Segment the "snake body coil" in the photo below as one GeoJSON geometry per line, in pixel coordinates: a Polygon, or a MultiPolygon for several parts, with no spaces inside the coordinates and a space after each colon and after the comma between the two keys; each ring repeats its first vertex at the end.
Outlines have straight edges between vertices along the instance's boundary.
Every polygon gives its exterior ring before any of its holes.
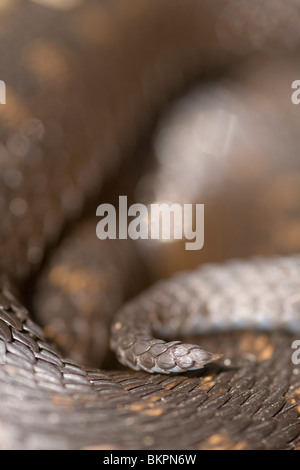
{"type": "MultiPolygon", "coordinates": [[[[66,336],[41,328],[18,299],[28,298],[29,288],[39,275],[45,259],[62,246],[74,225],[102,197],[106,182],[111,181],[130,164],[135,150],[152,129],[157,116],[169,99],[200,77],[213,76],[238,64],[241,68],[251,62],[298,53],[300,10],[296,0],[287,5],[276,2],[277,8],[255,2],[208,1],[168,0],[100,2],[95,1],[55,3],[29,0],[5,5],[0,10],[0,77],[7,85],[6,105],[0,105],[0,251],[0,447],[29,449],[52,448],[70,449],[85,448],[113,449],[132,448],[296,448],[299,440],[299,380],[290,359],[290,337],[276,332],[269,335],[280,350],[272,349],[257,362],[243,358],[230,366],[219,362],[199,372],[165,376],[125,370],[100,370],[82,366],[64,357],[47,337],[52,335],[61,347],[66,336]],[[286,42],[282,33],[289,24],[290,41],[286,42]]],[[[299,332],[299,298],[300,264],[299,255],[202,266],[194,272],[177,275],[169,281],[161,281],[124,306],[123,302],[137,287],[140,276],[135,264],[139,258],[133,247],[107,244],[100,255],[91,256],[81,244],[100,246],[88,223],[77,232],[72,250],[62,248],[70,263],[51,266],[49,277],[55,287],[69,293],[83,316],[74,326],[76,336],[86,328],[85,318],[92,318],[93,299],[104,313],[103,325],[107,327],[112,313],[119,309],[112,326],[111,345],[124,365],[147,372],[178,373],[200,368],[224,355],[221,347],[214,354],[199,345],[155,339],[155,334],[170,338],[239,328],[299,332]]],[[[38,308],[53,311],[69,309],[55,294],[49,304],[42,297],[37,302],[38,308]]],[[[95,346],[96,354],[105,355],[90,331],[85,334],[95,346]]],[[[77,353],[85,349],[78,343],[77,353]]]]}
{"type": "Polygon", "coordinates": [[[169,373],[197,369],[223,356],[213,354],[195,345],[182,344],[178,341],[169,343],[151,338],[151,334],[156,330],[171,338],[180,336],[235,329],[279,329],[299,334],[299,300],[298,296],[299,274],[299,256],[285,258],[254,260],[250,262],[232,262],[219,266],[207,265],[192,273],[176,276],[173,281],[162,282],[148,292],[141,295],[141,299],[128,304],[118,314],[112,330],[112,346],[117,352],[121,362],[135,369],[141,369],[151,372],[169,373]],[[274,296],[274,289],[279,291],[274,296]],[[178,303],[174,303],[174,297],[178,303]]]}

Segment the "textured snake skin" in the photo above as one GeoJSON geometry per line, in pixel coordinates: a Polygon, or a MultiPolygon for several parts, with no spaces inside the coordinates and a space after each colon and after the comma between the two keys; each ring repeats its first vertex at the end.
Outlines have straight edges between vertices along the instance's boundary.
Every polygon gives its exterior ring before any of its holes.
{"type": "Polygon", "coordinates": [[[253,336],[249,332],[237,337],[230,355],[225,336],[217,336],[221,348],[209,354],[211,337],[204,337],[203,347],[153,339],[151,335],[178,336],[240,327],[281,328],[294,333],[299,332],[299,256],[200,267],[195,273],[184,274],[152,287],[120,310],[113,322],[111,343],[123,364],[153,372],[181,372],[200,367],[224,355],[224,359],[199,371],[167,376],[117,369],[91,369],[103,360],[107,339],[105,332],[98,346],[96,328],[108,328],[112,316],[127,298],[141,288],[147,273],[135,246],[109,243],[101,245],[101,253],[93,256],[97,242],[89,221],[73,230],[78,219],[95,212],[95,206],[107,196],[105,185],[126,173],[125,167],[138,162],[142,167],[140,147],[167,101],[196,79],[226,71],[235,64],[242,68],[249,64],[289,55],[294,63],[298,53],[300,12],[298,2],[251,2],[168,0],[102,2],[94,0],[61,2],[27,1],[3,2],[0,11],[0,77],[7,85],[6,104],[0,106],[0,273],[0,447],[4,449],[153,448],[291,449],[299,446],[299,377],[291,361],[291,337],[278,332],[253,336]],[[103,314],[97,327],[93,322],[99,309],[103,314]],[[73,307],[78,315],[68,328],[73,307]],[[84,346],[78,343],[81,332],[86,337],[84,346]],[[72,358],[92,363],[82,367],[72,358]],[[64,357],[71,348],[72,359],[64,357]]]}
{"type": "Polygon", "coordinates": [[[206,265],[191,273],[178,275],[171,281],[162,281],[132,302],[117,314],[112,330],[111,344],[122,363],[136,369],[142,369],[151,372],[170,373],[196,369],[222,357],[218,354],[212,354],[196,345],[181,344],[179,341],[168,343],[152,338],[153,332],[157,331],[166,337],[174,337],[225,330],[243,329],[282,330],[299,334],[299,256],[287,258],[253,260],[249,262],[232,261],[222,265],[206,265]]]}

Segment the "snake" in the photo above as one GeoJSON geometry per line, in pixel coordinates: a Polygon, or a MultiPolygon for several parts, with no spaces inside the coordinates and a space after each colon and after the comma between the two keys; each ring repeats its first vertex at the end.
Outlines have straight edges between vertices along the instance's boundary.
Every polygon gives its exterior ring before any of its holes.
{"type": "Polygon", "coordinates": [[[295,449],[299,446],[300,424],[300,399],[298,369],[291,361],[291,344],[299,332],[299,292],[300,274],[298,208],[299,184],[298,127],[297,107],[290,102],[291,84],[297,77],[300,11],[298,1],[172,0],[14,0],[0,4],[0,78],[5,84],[6,102],[0,104],[0,210],[1,220],[0,231],[0,449],[295,449]],[[221,257],[218,242],[210,243],[206,253],[191,253],[186,270],[181,270],[182,244],[160,243],[147,248],[133,240],[97,240],[95,207],[126,192],[133,201],[139,197],[145,201],[179,199],[193,202],[208,195],[211,215],[229,187],[228,205],[243,207],[238,220],[248,217],[243,234],[239,234],[239,223],[227,233],[225,219],[232,217],[230,210],[217,209],[228,253],[221,257]],[[253,212],[261,224],[249,242],[238,243],[249,229],[253,212]],[[159,168],[150,167],[155,158],[160,162],[159,168]],[[181,341],[183,336],[195,338],[189,343],[181,341]],[[182,97],[183,91],[199,88],[182,97]],[[204,335],[199,344],[194,336],[204,335]],[[107,353],[108,343],[114,355],[107,353]]]}

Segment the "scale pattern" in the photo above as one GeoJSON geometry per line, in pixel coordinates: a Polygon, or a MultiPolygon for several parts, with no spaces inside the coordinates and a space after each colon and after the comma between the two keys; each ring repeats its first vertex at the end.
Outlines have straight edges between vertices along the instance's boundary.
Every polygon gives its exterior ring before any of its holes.
{"type": "MultiPolygon", "coordinates": [[[[117,175],[123,162],[127,162],[138,141],[149,132],[165,102],[195,78],[245,60],[255,52],[263,57],[279,52],[297,50],[299,35],[299,2],[276,2],[277,8],[267,10],[259,17],[272,19],[271,27],[253,29],[253,21],[244,29],[245,19],[253,7],[247,1],[241,11],[235,2],[220,0],[199,2],[168,0],[100,2],[93,0],[78,2],[69,10],[58,11],[28,0],[23,2],[5,2],[0,11],[0,76],[7,84],[7,104],[0,109],[0,250],[0,445],[3,449],[154,448],[264,448],[290,449],[299,446],[299,378],[290,358],[291,337],[275,333],[252,337],[249,332],[237,340],[229,356],[224,338],[224,352],[231,362],[210,365],[202,371],[169,376],[124,370],[96,370],[81,366],[61,354],[19,299],[25,298],[32,275],[37,275],[47,254],[56,247],[65,231],[70,230],[92,201],[100,195],[105,181],[117,175]],[[285,42],[286,22],[289,22],[290,43],[285,42]]],[[[200,365],[212,357],[195,346],[183,347],[177,343],[171,346],[171,360],[181,358],[175,367],[162,353],[155,357],[160,371],[168,371],[177,366],[182,370],[200,354],[200,365]]],[[[297,258],[258,264],[286,270],[293,279],[297,279],[297,258]]],[[[230,268],[212,268],[218,281],[230,268]]],[[[136,356],[129,358],[133,367],[141,354],[141,344],[137,342],[136,356]]],[[[113,341],[122,342],[120,354],[124,351],[124,336],[116,336],[113,341]]],[[[157,287],[159,296],[169,301],[169,295],[157,287]]],[[[283,293],[290,292],[289,284],[283,281],[283,293]]],[[[163,309],[157,319],[166,325],[163,309]]],[[[163,334],[178,332],[170,325],[163,334]]],[[[193,275],[189,275],[189,289],[193,290],[193,275]]],[[[244,265],[252,273],[252,265],[237,264],[242,270],[244,265]]],[[[287,324],[294,323],[287,310],[287,324]]],[[[160,341],[150,348],[164,348],[160,341]]],[[[298,309],[292,305],[291,312],[297,316],[298,309]]],[[[133,317],[124,310],[130,324],[133,317]]],[[[198,302],[199,288],[193,295],[198,302]]],[[[273,278],[266,274],[267,285],[273,278]]],[[[179,289],[183,298],[187,291],[179,289]]],[[[203,268],[208,277],[210,268],[203,268]]]]}

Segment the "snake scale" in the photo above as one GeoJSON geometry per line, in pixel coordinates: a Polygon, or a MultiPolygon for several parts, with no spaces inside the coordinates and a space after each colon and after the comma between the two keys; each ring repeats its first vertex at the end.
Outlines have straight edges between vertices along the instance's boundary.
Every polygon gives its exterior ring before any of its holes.
{"type": "Polygon", "coordinates": [[[299,446],[300,424],[300,394],[298,370],[291,361],[291,344],[300,329],[299,309],[300,257],[295,252],[299,251],[299,152],[297,110],[290,102],[290,86],[298,71],[300,7],[298,1],[164,0],[33,0],[14,0],[0,3],[0,79],[6,83],[6,104],[0,105],[0,274],[0,447],[4,449],[218,449],[294,449],[299,446]],[[181,267],[180,247],[163,244],[153,247],[144,259],[133,240],[96,240],[95,206],[116,194],[140,195],[145,200],[169,198],[168,188],[185,202],[197,200],[209,192],[207,252],[189,256],[187,266],[196,268],[147,286],[154,271],[164,278],[181,267]],[[169,117],[153,148],[147,141],[167,103],[196,83],[218,80],[226,74],[228,80],[191,94],[169,117]],[[199,129],[199,108],[206,110],[217,131],[200,139],[207,144],[199,171],[199,141],[196,166],[191,165],[193,149],[190,145],[199,129]],[[231,149],[231,173],[211,150],[217,142],[228,142],[235,128],[246,144],[236,140],[231,149]],[[238,223],[226,233],[225,219],[234,217],[216,202],[226,198],[233,207],[244,207],[238,214],[240,222],[249,217],[241,234],[238,223]],[[141,171],[155,155],[164,155],[168,134],[172,157],[178,152],[183,164],[161,159],[161,169],[141,171]],[[209,217],[217,209],[227,251],[222,257],[209,217]],[[107,357],[108,329],[112,321],[110,344],[125,367],[117,366],[113,357],[107,357]],[[253,215],[259,228],[240,245],[253,215]],[[204,185],[191,192],[196,176],[204,185]],[[194,337],[188,344],[178,340],[182,335],[194,337]],[[237,256],[250,259],[218,261],[237,256]],[[152,261],[152,274],[144,267],[152,261]],[[206,334],[197,345],[199,332],[206,334]]]}

